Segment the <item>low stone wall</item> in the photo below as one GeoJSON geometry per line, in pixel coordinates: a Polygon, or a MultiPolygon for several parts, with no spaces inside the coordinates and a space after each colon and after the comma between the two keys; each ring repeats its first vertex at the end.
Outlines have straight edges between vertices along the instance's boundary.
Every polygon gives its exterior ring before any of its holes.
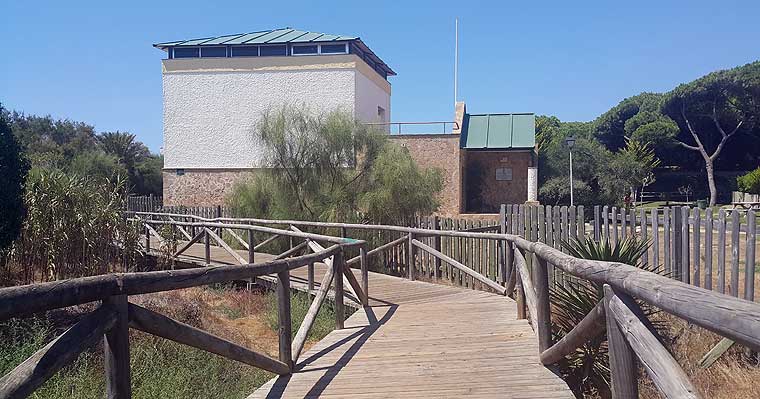
{"type": "Polygon", "coordinates": [[[256,171],[252,169],[220,170],[216,169],[186,169],[183,174],[178,175],[176,170],[166,170],[162,171],[164,206],[208,206],[223,205],[225,197],[231,192],[236,182],[251,176],[256,171]]]}

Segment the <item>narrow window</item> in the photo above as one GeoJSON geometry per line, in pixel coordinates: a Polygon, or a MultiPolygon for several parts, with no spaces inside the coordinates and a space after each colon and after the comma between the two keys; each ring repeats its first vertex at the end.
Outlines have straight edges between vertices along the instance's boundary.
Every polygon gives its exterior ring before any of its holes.
{"type": "Polygon", "coordinates": [[[178,47],[173,48],[173,54],[174,58],[195,58],[199,57],[199,48],[195,47],[188,48],[178,47]]]}
{"type": "Polygon", "coordinates": [[[287,55],[286,46],[284,45],[274,45],[270,46],[260,46],[259,51],[261,56],[283,56],[287,55]]]}
{"type": "Polygon", "coordinates": [[[226,57],[227,55],[226,51],[226,47],[222,46],[217,46],[219,47],[202,47],[201,50],[201,57],[226,57]]]}
{"type": "Polygon", "coordinates": [[[259,55],[259,46],[233,46],[231,49],[231,57],[254,57],[259,55]]]}
{"type": "Polygon", "coordinates": [[[316,45],[301,45],[297,46],[293,46],[291,52],[292,50],[292,55],[302,55],[317,54],[318,52],[318,46],[316,45]]]}
{"type": "Polygon", "coordinates": [[[321,54],[346,54],[347,52],[346,43],[340,44],[322,44],[320,50],[321,54]]]}

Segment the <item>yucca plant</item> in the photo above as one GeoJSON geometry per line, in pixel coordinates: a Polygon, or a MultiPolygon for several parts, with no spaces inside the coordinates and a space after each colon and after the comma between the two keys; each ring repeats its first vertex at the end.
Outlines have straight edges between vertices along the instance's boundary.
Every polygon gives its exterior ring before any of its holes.
{"type": "MultiPolygon", "coordinates": [[[[606,333],[588,341],[559,364],[560,370],[568,384],[578,397],[595,396],[605,398],[610,397],[610,374],[606,333]]],[[[555,342],[570,332],[604,297],[602,284],[574,278],[564,283],[555,280],[554,286],[550,289],[553,331],[555,342]]],[[[659,266],[643,264],[641,260],[651,244],[649,240],[642,240],[635,236],[613,243],[607,240],[597,242],[590,238],[561,243],[568,254],[577,258],[623,263],[661,274],[659,266]]],[[[640,303],[648,318],[657,311],[640,303]]],[[[654,328],[661,330],[660,326],[655,323],[654,328]]]]}

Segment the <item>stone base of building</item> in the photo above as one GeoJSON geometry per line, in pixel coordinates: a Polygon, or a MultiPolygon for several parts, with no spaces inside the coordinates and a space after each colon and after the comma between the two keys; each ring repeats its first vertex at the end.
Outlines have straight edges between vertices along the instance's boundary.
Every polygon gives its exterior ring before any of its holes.
{"type": "Polygon", "coordinates": [[[209,206],[224,205],[225,198],[232,192],[235,184],[252,176],[257,169],[166,169],[162,172],[163,182],[163,196],[164,206],[209,206]]]}

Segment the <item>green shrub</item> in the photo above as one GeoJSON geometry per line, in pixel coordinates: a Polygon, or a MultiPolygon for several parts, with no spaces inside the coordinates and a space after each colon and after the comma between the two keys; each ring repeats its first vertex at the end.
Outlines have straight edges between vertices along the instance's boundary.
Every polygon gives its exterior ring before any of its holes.
{"type": "Polygon", "coordinates": [[[417,167],[408,151],[389,142],[386,134],[358,123],[351,114],[336,111],[323,115],[315,115],[305,108],[287,106],[263,114],[254,133],[254,139],[259,142],[266,155],[266,163],[270,168],[256,173],[248,180],[237,185],[226,201],[237,216],[331,221],[371,221],[381,223],[393,222],[399,218],[430,214],[438,208],[436,196],[443,187],[442,173],[435,169],[423,170],[417,167]]]}
{"type": "Polygon", "coordinates": [[[760,166],[758,168],[744,175],[737,177],[737,183],[739,191],[754,194],[760,194],[760,166]]]}
{"type": "Polygon", "coordinates": [[[4,261],[2,254],[18,236],[20,232],[24,215],[23,196],[24,184],[29,167],[27,161],[22,157],[20,147],[7,122],[4,110],[0,104],[0,265],[4,261]]]}

